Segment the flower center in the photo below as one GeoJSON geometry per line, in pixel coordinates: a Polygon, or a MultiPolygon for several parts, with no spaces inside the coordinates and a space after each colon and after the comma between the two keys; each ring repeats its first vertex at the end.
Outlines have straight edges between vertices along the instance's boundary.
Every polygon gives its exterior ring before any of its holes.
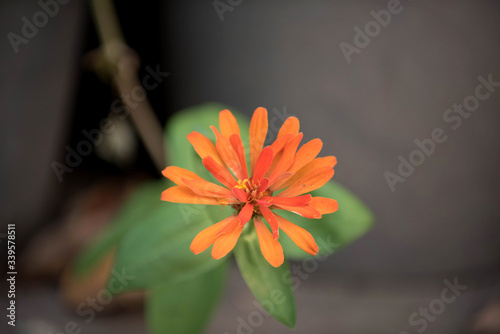
{"type": "Polygon", "coordinates": [[[238,185],[234,187],[241,189],[246,192],[248,196],[248,202],[254,202],[259,199],[265,195],[266,191],[261,191],[260,188],[261,185],[259,181],[258,181],[246,179],[242,180],[238,180],[238,185]]]}
{"type": "Polygon", "coordinates": [[[261,182],[255,180],[245,179],[242,180],[238,180],[238,184],[234,187],[244,191],[247,195],[247,201],[244,203],[233,205],[236,210],[241,210],[245,204],[249,202],[254,204],[254,214],[260,214],[259,204],[256,202],[265,196],[269,196],[273,193],[267,189],[267,184],[261,184],[261,182]]]}

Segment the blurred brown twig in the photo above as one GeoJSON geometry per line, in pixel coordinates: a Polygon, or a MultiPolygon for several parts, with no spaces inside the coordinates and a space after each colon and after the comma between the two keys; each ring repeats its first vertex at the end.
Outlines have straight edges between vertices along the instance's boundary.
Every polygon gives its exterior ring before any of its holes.
{"type": "MultiPolygon", "coordinates": [[[[110,74],[113,84],[117,90],[119,96],[128,95],[134,89],[143,89],[143,95],[147,96],[138,77],[138,73],[140,66],[140,59],[136,52],[127,45],[123,36],[112,0],[91,0],[91,7],[92,12],[101,43],[100,51],[100,55],[104,62],[106,71],[110,74]]],[[[122,99],[129,112],[143,142],[150,156],[158,170],[161,171],[165,166],[165,159],[163,143],[163,135],[162,128],[147,98],[145,98],[140,101],[136,101],[132,104],[128,99],[122,99]]]]}

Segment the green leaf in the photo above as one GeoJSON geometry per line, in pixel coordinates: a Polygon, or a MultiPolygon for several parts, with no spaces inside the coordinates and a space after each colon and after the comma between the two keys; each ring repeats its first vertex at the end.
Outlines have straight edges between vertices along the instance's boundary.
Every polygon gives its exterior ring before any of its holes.
{"type": "Polygon", "coordinates": [[[182,214],[179,205],[158,201],[158,207],[148,213],[144,220],[128,231],[121,240],[118,246],[115,260],[114,269],[118,271],[124,270],[127,274],[136,277],[127,285],[126,290],[133,290],[149,288],[165,282],[189,278],[211,269],[220,264],[221,260],[216,261],[212,259],[209,252],[204,252],[195,256],[190,250],[190,245],[194,237],[203,229],[212,225],[204,210],[198,210],[187,223],[182,214]]]}
{"type": "MultiPolygon", "coordinates": [[[[111,251],[117,244],[126,231],[146,220],[151,210],[158,207],[159,211],[163,210],[167,210],[167,206],[163,206],[159,207],[161,192],[167,188],[167,183],[163,181],[154,181],[145,183],[137,188],[129,197],[122,206],[110,225],[91,242],[78,258],[73,268],[75,275],[82,275],[87,273],[98,264],[102,257],[111,251]]],[[[160,216],[162,212],[157,212],[160,216]]]]}
{"type": "Polygon", "coordinates": [[[176,333],[189,334],[193,334],[202,333],[209,321],[214,309],[223,289],[228,266],[224,262],[214,269],[206,272],[189,280],[184,280],[174,283],[168,283],[154,288],[149,291],[146,304],[146,315],[149,328],[152,334],[176,333]]]}
{"type": "MultiPolygon", "coordinates": [[[[319,220],[305,218],[290,212],[280,210],[275,212],[292,222],[304,228],[312,234],[318,244],[319,248],[318,256],[323,256],[330,255],[336,250],[347,245],[367,232],[373,224],[373,216],[370,210],[353,194],[343,187],[333,182],[330,182],[321,188],[311,193],[314,196],[321,196],[336,199],[339,204],[339,208],[337,212],[325,215],[319,220]]],[[[283,247],[286,255],[289,259],[302,260],[311,256],[296,246],[288,237],[285,233],[280,233],[279,240],[283,247]]]]}
{"type": "Polygon", "coordinates": [[[269,314],[282,323],[291,328],[295,327],[296,319],[296,309],[294,296],[291,285],[291,274],[286,262],[277,268],[272,267],[265,259],[261,252],[258,239],[254,230],[250,228],[245,235],[240,238],[234,250],[235,257],[242,276],[255,297],[269,314]]]}

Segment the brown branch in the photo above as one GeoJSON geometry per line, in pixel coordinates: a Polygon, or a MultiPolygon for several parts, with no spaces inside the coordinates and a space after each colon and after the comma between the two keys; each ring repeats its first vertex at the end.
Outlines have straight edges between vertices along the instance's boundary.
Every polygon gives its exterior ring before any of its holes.
{"type": "Polygon", "coordinates": [[[166,164],[164,156],[163,137],[163,133],[162,128],[147,98],[138,76],[140,65],[140,59],[136,52],[129,47],[126,43],[123,36],[112,0],[91,0],[91,7],[96,27],[101,43],[101,53],[106,63],[106,67],[111,75],[114,85],[120,96],[129,95],[134,90],[142,89],[142,94],[145,98],[140,101],[130,101],[130,99],[122,99],[130,114],[137,130],[152,160],[159,171],[163,170],[166,164]]]}

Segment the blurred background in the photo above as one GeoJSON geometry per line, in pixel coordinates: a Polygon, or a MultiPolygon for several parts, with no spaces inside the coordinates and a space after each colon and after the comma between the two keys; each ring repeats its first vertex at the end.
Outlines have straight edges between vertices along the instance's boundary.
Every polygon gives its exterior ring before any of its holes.
{"type": "MultiPolygon", "coordinates": [[[[377,222],[363,238],[327,259],[296,291],[298,310],[297,333],[416,333],[418,328],[427,333],[500,333],[500,175],[500,112],[500,86],[489,85],[490,96],[480,101],[477,109],[452,122],[446,122],[444,112],[475,94],[481,78],[500,83],[500,3],[496,1],[401,1],[397,7],[395,1],[206,1],[168,1],[116,2],[116,8],[127,44],[141,56],[140,79],[155,70],[170,73],[146,94],[162,125],[175,111],[204,102],[217,101],[229,104],[250,116],[256,107],[263,106],[282,123],[281,115],[298,116],[306,141],[319,136],[324,142],[323,154],[334,154],[339,160],[334,180],[352,190],[373,210],[377,222]],[[442,128],[447,137],[405,180],[390,187],[385,172],[398,173],[399,155],[406,159],[418,148],[414,141],[430,138],[435,128],[442,128]],[[467,287],[436,316],[429,316],[425,330],[409,321],[412,314],[440,299],[447,280],[467,287]],[[381,11],[393,9],[389,22],[363,34],[366,26],[381,11]]],[[[88,324],[74,310],[100,282],[65,282],[68,265],[79,250],[109,222],[129,191],[142,181],[160,177],[130,119],[113,119],[114,129],[70,170],[56,172],[55,162],[64,164],[69,149],[75,149],[109,114],[117,95],[99,72],[99,61],[95,56],[99,41],[87,2],[76,0],[68,1],[35,32],[22,26],[44,7],[37,1],[5,0],[0,1],[0,30],[3,35],[0,51],[0,151],[4,159],[0,167],[1,248],[4,255],[7,224],[16,223],[19,274],[17,278],[17,332],[30,334],[69,333],[66,324],[74,320],[84,333],[146,333],[139,294],[120,297],[88,324]]],[[[238,317],[246,318],[255,308],[252,296],[235,267],[208,333],[237,333],[238,317]]],[[[269,317],[254,333],[290,333],[289,329],[269,317]]],[[[2,310],[6,301],[6,293],[2,292],[2,310]]]]}

